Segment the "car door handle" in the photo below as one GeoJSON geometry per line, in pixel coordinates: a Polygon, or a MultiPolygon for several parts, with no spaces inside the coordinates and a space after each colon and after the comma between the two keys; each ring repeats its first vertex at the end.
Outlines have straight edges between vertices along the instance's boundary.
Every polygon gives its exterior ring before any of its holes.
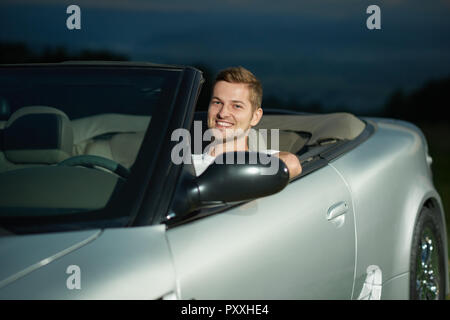
{"type": "Polygon", "coordinates": [[[346,202],[344,201],[337,203],[332,206],[328,209],[327,216],[327,220],[332,220],[344,214],[348,211],[348,206],[346,202]]]}

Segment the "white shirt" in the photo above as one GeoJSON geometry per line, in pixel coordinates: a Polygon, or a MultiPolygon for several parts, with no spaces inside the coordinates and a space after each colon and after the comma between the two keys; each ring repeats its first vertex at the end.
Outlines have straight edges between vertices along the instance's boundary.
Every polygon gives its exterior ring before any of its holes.
{"type": "MultiPolygon", "coordinates": [[[[204,154],[192,154],[192,162],[194,166],[195,170],[196,176],[200,176],[206,169],[206,168],[214,162],[215,158],[215,157],[206,153],[204,154]]],[[[280,152],[277,150],[265,150],[262,152],[264,152],[270,155],[280,152]]]]}

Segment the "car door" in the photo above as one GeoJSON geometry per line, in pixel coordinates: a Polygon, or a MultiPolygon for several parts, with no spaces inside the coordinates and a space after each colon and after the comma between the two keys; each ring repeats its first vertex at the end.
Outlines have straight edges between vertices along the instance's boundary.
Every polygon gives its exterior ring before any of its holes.
{"type": "Polygon", "coordinates": [[[351,195],[341,176],[330,166],[325,166],[292,182],[283,191],[270,196],[254,200],[222,212],[170,228],[167,232],[167,236],[173,257],[178,287],[178,296],[183,299],[350,299],[352,295],[355,263],[355,225],[351,195]]]}

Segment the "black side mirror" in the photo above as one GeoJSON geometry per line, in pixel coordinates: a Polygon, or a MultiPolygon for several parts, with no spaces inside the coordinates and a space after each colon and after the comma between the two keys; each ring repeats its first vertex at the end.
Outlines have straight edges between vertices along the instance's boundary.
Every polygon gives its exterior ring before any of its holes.
{"type": "Polygon", "coordinates": [[[282,160],[275,156],[260,155],[254,152],[235,152],[231,154],[224,154],[223,160],[234,159],[234,163],[228,164],[220,164],[216,162],[210,165],[201,176],[197,177],[190,176],[182,178],[181,184],[176,193],[176,197],[173,210],[177,218],[183,217],[192,212],[201,208],[214,206],[232,202],[244,201],[266,196],[279,192],[289,183],[289,174],[288,169],[282,160]]]}

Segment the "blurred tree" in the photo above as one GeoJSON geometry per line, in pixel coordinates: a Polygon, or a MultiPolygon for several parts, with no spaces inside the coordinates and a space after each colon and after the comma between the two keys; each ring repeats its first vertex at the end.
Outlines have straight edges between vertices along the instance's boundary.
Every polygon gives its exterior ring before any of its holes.
{"type": "Polygon", "coordinates": [[[127,61],[130,59],[125,55],[118,54],[107,50],[84,50],[83,49],[76,60],[98,60],[119,61],[127,61]]]}
{"type": "Polygon", "coordinates": [[[318,101],[314,101],[307,103],[301,103],[296,99],[292,97],[288,99],[281,99],[280,97],[273,95],[268,95],[263,97],[263,108],[274,109],[282,109],[298,111],[303,112],[320,113],[324,112],[322,104],[318,101]]]}
{"type": "Polygon", "coordinates": [[[449,122],[450,118],[445,116],[445,108],[449,107],[450,97],[450,75],[444,78],[429,80],[421,87],[412,91],[411,93],[407,94],[401,89],[394,90],[385,103],[383,116],[407,120],[413,122],[427,122],[431,123],[440,122],[449,122]]]}
{"type": "Polygon", "coordinates": [[[59,62],[70,60],[69,55],[67,51],[64,47],[61,46],[53,48],[49,47],[45,47],[41,55],[36,55],[35,60],[38,60],[35,62],[42,62],[46,63],[59,62]]]}
{"type": "Polygon", "coordinates": [[[19,43],[0,43],[0,63],[22,63],[33,62],[33,54],[29,48],[25,44],[19,43]]]}
{"type": "Polygon", "coordinates": [[[62,46],[54,47],[45,47],[41,53],[37,53],[31,50],[29,47],[22,43],[0,43],[0,64],[33,63],[43,63],[60,62],[72,60],[94,60],[117,61],[125,61],[129,60],[127,56],[106,50],[82,50],[81,52],[74,54],[69,53],[66,48],[62,46]]]}

